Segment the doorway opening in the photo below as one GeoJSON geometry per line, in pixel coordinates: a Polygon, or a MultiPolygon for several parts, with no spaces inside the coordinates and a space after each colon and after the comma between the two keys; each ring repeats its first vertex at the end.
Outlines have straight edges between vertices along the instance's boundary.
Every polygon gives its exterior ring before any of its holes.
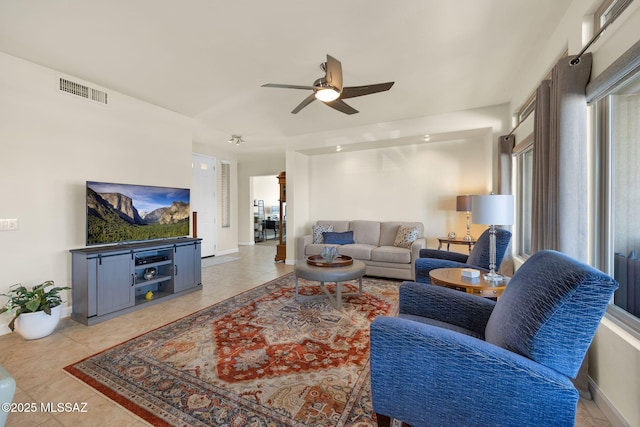
{"type": "Polygon", "coordinates": [[[279,235],[279,218],[281,213],[279,211],[279,201],[280,193],[277,175],[267,175],[263,176],[251,176],[251,182],[253,205],[254,239],[255,244],[277,246],[279,235]]]}

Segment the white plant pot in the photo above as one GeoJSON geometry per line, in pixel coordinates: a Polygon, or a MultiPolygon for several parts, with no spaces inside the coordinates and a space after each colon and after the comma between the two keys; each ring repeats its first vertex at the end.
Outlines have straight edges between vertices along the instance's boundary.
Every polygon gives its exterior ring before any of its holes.
{"type": "Polygon", "coordinates": [[[51,316],[42,311],[31,313],[23,313],[15,320],[15,330],[24,338],[28,340],[43,338],[51,334],[56,327],[60,319],[62,306],[60,305],[51,309],[51,316]]]}

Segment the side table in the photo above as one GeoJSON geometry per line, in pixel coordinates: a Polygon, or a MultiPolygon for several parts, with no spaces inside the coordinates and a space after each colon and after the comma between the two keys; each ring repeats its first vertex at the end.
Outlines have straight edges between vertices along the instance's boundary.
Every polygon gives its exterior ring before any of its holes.
{"type": "Polygon", "coordinates": [[[475,240],[469,241],[464,240],[455,238],[441,237],[438,238],[439,244],[437,249],[439,250],[441,249],[443,244],[447,244],[447,251],[451,250],[450,249],[450,245],[452,244],[459,245],[467,245],[470,253],[473,246],[476,242],[475,240]]]}
{"type": "Polygon", "coordinates": [[[482,270],[479,278],[471,279],[463,278],[461,274],[462,268],[442,268],[429,271],[430,281],[432,285],[441,286],[472,294],[484,297],[497,298],[501,296],[510,278],[505,278],[501,281],[495,282],[491,282],[484,280],[482,270]]]}

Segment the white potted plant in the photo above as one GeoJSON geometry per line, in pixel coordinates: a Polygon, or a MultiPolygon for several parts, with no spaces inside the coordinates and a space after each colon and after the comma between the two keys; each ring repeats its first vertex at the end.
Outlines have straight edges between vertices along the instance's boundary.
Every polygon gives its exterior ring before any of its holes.
{"type": "Polygon", "coordinates": [[[0,310],[0,314],[7,312],[15,314],[8,326],[12,331],[16,330],[26,339],[36,339],[44,337],[52,333],[60,319],[62,301],[59,292],[71,288],[67,287],[55,287],[53,281],[46,281],[29,289],[20,284],[12,286],[6,294],[1,294],[9,299],[0,310]]]}

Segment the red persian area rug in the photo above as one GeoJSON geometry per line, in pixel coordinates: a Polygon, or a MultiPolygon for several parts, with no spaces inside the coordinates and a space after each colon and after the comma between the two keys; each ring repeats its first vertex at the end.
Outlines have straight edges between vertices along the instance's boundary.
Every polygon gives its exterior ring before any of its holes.
{"type": "MultiPolygon", "coordinates": [[[[66,367],[68,372],[116,402],[154,425],[275,426],[375,426],[371,405],[369,374],[369,325],[377,315],[395,315],[400,281],[364,277],[363,295],[344,298],[342,311],[336,310],[326,298],[301,302],[295,301],[295,276],[291,273],[66,367]]],[[[321,294],[318,283],[301,280],[301,295],[321,294]]],[[[357,292],[356,282],[349,282],[344,292],[357,292]]]]}

